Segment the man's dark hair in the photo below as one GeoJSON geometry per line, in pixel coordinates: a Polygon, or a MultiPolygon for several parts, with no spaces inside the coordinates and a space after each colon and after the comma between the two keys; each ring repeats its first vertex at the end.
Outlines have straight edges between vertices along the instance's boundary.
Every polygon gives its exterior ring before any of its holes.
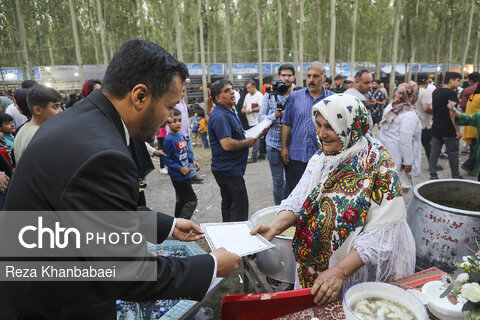
{"type": "Polygon", "coordinates": [[[381,80],[375,79],[377,80],[373,80],[373,82],[377,83],[379,86],[381,82],[381,80]]]}
{"type": "Polygon", "coordinates": [[[473,72],[468,75],[468,79],[474,83],[476,83],[480,82],[480,73],[478,72],[473,72]]]}
{"type": "Polygon", "coordinates": [[[332,84],[332,79],[329,77],[328,76],[325,80],[325,84],[326,83],[332,84]]]}
{"type": "Polygon", "coordinates": [[[278,70],[278,75],[282,74],[281,73],[281,71],[286,70],[290,70],[294,76],[295,74],[295,69],[293,65],[291,64],[284,64],[280,65],[280,66],[278,70]]]}
{"type": "Polygon", "coordinates": [[[174,116],[181,116],[181,111],[175,108],[174,111],[174,116]]]}
{"type": "Polygon", "coordinates": [[[57,91],[53,89],[40,84],[38,84],[28,90],[27,97],[27,104],[30,111],[33,115],[33,107],[38,106],[42,108],[46,108],[50,102],[61,102],[61,95],[57,91]]]}
{"type": "Polygon", "coordinates": [[[355,79],[361,79],[361,77],[362,77],[364,73],[370,73],[370,71],[366,69],[363,69],[359,71],[355,74],[355,79]]]}
{"type": "Polygon", "coordinates": [[[458,78],[459,79],[463,78],[462,77],[460,73],[456,72],[446,72],[444,80],[444,84],[448,84],[453,78],[453,80],[458,78]]]}
{"type": "Polygon", "coordinates": [[[6,113],[0,113],[0,126],[4,123],[14,121],[13,117],[10,115],[6,113]]]}
{"type": "Polygon", "coordinates": [[[123,98],[138,84],[143,84],[147,86],[151,93],[154,99],[173,89],[173,79],[178,75],[184,82],[188,77],[188,70],[185,64],[177,60],[160,46],[148,41],[137,39],[131,39],[126,41],[114,55],[106,71],[103,81],[102,91],[107,93],[113,97],[119,99],[123,98]]]}
{"type": "Polygon", "coordinates": [[[39,84],[34,80],[26,80],[21,83],[21,88],[31,88],[36,85],[39,84]]]}
{"type": "Polygon", "coordinates": [[[233,85],[231,81],[227,79],[222,79],[216,81],[211,84],[211,94],[214,102],[216,101],[216,97],[218,97],[222,92],[223,87],[226,85],[233,85]]]}
{"type": "Polygon", "coordinates": [[[254,80],[253,79],[249,79],[245,84],[245,86],[248,84],[250,84],[256,87],[256,84],[254,80]]]}

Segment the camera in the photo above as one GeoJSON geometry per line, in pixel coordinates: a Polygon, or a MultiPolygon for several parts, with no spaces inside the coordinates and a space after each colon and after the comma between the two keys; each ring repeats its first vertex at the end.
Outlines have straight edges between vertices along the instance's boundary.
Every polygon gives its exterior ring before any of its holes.
{"type": "Polygon", "coordinates": [[[266,92],[272,95],[283,95],[287,93],[289,89],[289,86],[285,84],[286,83],[280,80],[276,80],[272,82],[271,85],[266,87],[266,92]]]}

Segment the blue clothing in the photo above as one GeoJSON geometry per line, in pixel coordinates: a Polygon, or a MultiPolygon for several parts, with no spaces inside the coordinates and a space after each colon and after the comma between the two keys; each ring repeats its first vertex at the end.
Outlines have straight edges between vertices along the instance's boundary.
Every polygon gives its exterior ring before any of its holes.
{"type": "Polygon", "coordinates": [[[182,133],[172,134],[174,133],[168,133],[163,142],[163,150],[167,157],[162,156],[163,161],[166,166],[168,166],[168,173],[172,181],[184,181],[190,178],[191,174],[184,175],[179,171],[183,167],[189,167],[194,160],[193,156],[187,151],[187,141],[182,133]]]}
{"type": "Polygon", "coordinates": [[[207,136],[207,132],[202,132],[204,133],[200,133],[201,138],[205,149],[208,148],[209,148],[208,138],[207,136]]]}
{"type": "MultiPolygon", "coordinates": [[[[275,119],[275,113],[277,108],[277,104],[273,95],[266,93],[262,102],[261,108],[259,114],[259,122],[263,121],[264,119],[268,119],[273,121],[268,132],[266,136],[266,146],[276,149],[281,152],[281,139],[282,135],[281,130],[281,118],[275,119]]],[[[278,99],[280,103],[285,104],[286,98],[278,94],[278,99]]]]}
{"type": "Polygon", "coordinates": [[[271,147],[267,147],[267,156],[271,172],[273,185],[273,196],[275,205],[280,205],[281,201],[287,198],[290,193],[290,191],[285,179],[284,169],[284,165],[281,156],[281,151],[271,147]]]}
{"type": "Polygon", "coordinates": [[[191,118],[190,116],[190,120],[192,132],[197,133],[199,128],[199,123],[200,119],[201,118],[197,117],[192,116],[191,118]]]}
{"type": "Polygon", "coordinates": [[[11,148],[13,149],[14,147],[14,135],[10,134],[5,134],[4,132],[4,140],[10,147],[11,148]]]}
{"type": "Polygon", "coordinates": [[[307,163],[313,155],[319,148],[315,126],[312,119],[312,107],[317,103],[334,93],[328,90],[323,87],[322,94],[314,100],[307,88],[292,92],[287,100],[281,123],[291,127],[291,140],[289,148],[289,159],[307,163]]]}
{"type": "Polygon", "coordinates": [[[10,99],[4,96],[0,96],[0,103],[2,110],[3,108],[2,112],[5,112],[8,106],[12,104],[14,104],[14,102],[10,99]]]}
{"type": "Polygon", "coordinates": [[[231,111],[222,105],[217,104],[210,115],[208,127],[208,133],[212,155],[211,170],[222,174],[226,176],[231,176],[238,177],[244,175],[246,167],[248,155],[248,148],[245,148],[238,151],[227,151],[223,149],[219,141],[224,138],[229,137],[235,140],[244,140],[245,138],[244,132],[239,118],[235,111],[231,111]]]}

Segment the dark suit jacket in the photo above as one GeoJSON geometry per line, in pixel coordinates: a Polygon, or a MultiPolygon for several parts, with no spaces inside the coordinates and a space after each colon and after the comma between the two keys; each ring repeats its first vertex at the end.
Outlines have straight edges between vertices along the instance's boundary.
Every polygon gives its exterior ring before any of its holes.
{"type": "MultiPolygon", "coordinates": [[[[117,111],[107,98],[98,90],[71,108],[59,114],[42,125],[23,154],[11,181],[4,209],[8,211],[30,210],[81,211],[137,211],[138,185],[138,171],[126,144],[124,127],[117,111]]],[[[185,298],[199,300],[203,298],[210,284],[214,267],[214,260],[209,254],[181,259],[157,257],[157,281],[139,282],[5,282],[0,285],[0,318],[79,319],[115,319],[115,299],[134,301],[143,301],[166,298],[185,298]]],[[[143,211],[145,218],[156,216],[157,230],[157,243],[161,242],[168,236],[174,219],[166,214],[143,211]]],[[[130,231],[141,227],[148,220],[140,218],[131,222],[130,231]]],[[[127,250],[124,256],[130,256],[127,250]]]]}

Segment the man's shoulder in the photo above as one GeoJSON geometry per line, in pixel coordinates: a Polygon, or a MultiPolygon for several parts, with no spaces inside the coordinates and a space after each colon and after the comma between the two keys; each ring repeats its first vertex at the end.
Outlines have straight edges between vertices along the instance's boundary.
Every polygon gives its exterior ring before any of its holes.
{"type": "Polygon", "coordinates": [[[348,88],[344,93],[344,94],[348,94],[352,95],[357,98],[361,100],[361,101],[365,101],[366,99],[366,98],[361,92],[354,88],[348,88]]]}
{"type": "Polygon", "coordinates": [[[296,90],[292,90],[289,96],[287,97],[291,100],[293,100],[300,97],[304,95],[308,92],[308,88],[303,88],[296,90]]]}
{"type": "Polygon", "coordinates": [[[259,91],[257,89],[257,91],[254,96],[258,98],[261,97],[262,99],[264,95],[259,91]]]}

